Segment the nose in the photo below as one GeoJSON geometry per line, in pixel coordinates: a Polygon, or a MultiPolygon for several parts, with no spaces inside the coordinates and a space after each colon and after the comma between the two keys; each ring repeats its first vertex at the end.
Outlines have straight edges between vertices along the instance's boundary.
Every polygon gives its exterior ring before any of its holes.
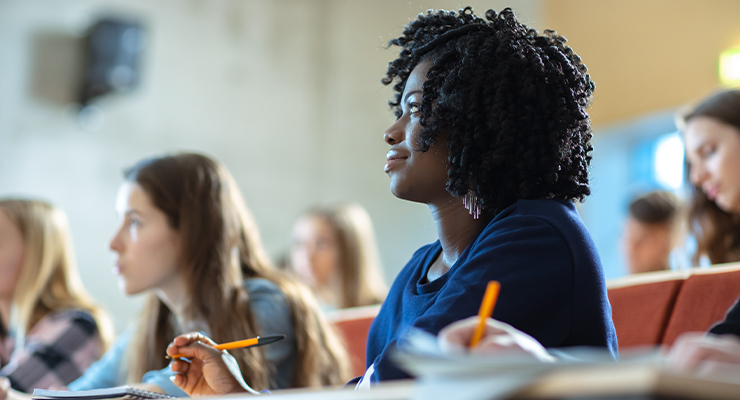
{"type": "Polygon", "coordinates": [[[689,177],[690,181],[696,186],[700,186],[708,177],[708,173],[706,169],[701,163],[694,163],[689,166],[690,170],[689,177]]]}
{"type": "Polygon", "coordinates": [[[118,253],[122,251],[123,247],[123,243],[121,239],[121,229],[119,229],[111,239],[109,243],[109,249],[118,253]]]}
{"type": "Polygon", "coordinates": [[[392,145],[402,142],[404,139],[404,125],[403,123],[404,117],[400,118],[393,124],[387,129],[383,136],[384,140],[387,144],[392,145]]]}

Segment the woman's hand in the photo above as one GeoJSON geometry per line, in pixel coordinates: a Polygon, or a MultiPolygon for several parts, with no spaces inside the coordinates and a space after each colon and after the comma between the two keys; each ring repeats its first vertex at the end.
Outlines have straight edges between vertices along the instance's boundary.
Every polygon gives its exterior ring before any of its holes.
{"type": "Polygon", "coordinates": [[[704,376],[718,378],[740,376],[740,339],[734,335],[715,335],[699,333],[685,333],[678,338],[668,354],[669,367],[682,372],[692,372],[704,376]]]}
{"type": "Polygon", "coordinates": [[[220,395],[232,393],[244,393],[259,394],[248,386],[243,379],[236,361],[227,351],[220,351],[214,348],[216,344],[210,339],[198,333],[189,333],[176,337],[166,350],[168,355],[182,354],[190,360],[174,359],[170,365],[171,370],[177,374],[173,376],[173,382],[190,396],[203,396],[220,395]]]}
{"type": "MultiPolygon", "coordinates": [[[[555,360],[538,341],[508,324],[487,317],[485,324],[485,329],[481,340],[476,347],[469,350],[473,354],[498,354],[502,353],[511,354],[521,354],[533,357],[541,362],[554,362],[555,360]]],[[[469,346],[479,321],[479,317],[474,316],[453,323],[442,329],[438,336],[438,342],[443,352],[460,353],[468,351],[469,346]]]]}

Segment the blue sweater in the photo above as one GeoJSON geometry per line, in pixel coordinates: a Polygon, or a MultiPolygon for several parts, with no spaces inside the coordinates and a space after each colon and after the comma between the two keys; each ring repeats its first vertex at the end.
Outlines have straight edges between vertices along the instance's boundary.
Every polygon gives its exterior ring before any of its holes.
{"type": "Polygon", "coordinates": [[[519,200],[492,219],[464,251],[447,273],[432,282],[426,282],[426,271],[442,249],[439,241],[420,248],[396,278],[387,297],[369,331],[366,359],[368,368],[374,363],[372,382],[409,377],[392,363],[389,352],[399,338],[413,326],[435,334],[450,323],[477,314],[488,282],[495,279],[502,284],[493,318],[506,322],[534,337],[546,348],[583,345],[607,347],[617,358],[617,342],[600,261],[594,244],[572,202],[555,200],[519,200]]]}

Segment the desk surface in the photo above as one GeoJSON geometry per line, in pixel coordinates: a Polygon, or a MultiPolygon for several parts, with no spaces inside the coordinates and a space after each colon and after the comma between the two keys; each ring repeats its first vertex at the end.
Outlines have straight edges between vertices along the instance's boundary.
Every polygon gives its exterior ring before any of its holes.
{"type": "MultiPolygon", "coordinates": [[[[509,395],[499,398],[520,400],[529,399],[640,399],[723,400],[740,399],[740,375],[735,382],[714,381],[683,375],[674,374],[649,365],[625,365],[615,364],[611,366],[555,369],[536,379],[509,395]]],[[[453,390],[454,396],[450,395],[450,388],[437,391],[429,390],[428,380],[387,382],[365,391],[356,391],[347,388],[337,387],[318,390],[304,389],[292,389],[273,392],[269,399],[280,400],[368,400],[373,399],[406,400],[423,399],[428,400],[454,398],[456,400],[482,400],[491,398],[473,390],[453,390]]],[[[214,398],[219,399],[244,398],[242,394],[214,398]]]]}

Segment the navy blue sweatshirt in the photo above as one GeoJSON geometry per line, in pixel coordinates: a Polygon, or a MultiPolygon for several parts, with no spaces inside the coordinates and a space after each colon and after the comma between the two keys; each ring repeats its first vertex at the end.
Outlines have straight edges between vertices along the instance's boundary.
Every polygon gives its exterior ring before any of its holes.
{"type": "Polygon", "coordinates": [[[571,346],[599,346],[608,348],[616,359],[618,348],[600,260],[593,242],[572,202],[555,200],[520,200],[501,212],[482,229],[446,274],[431,282],[426,281],[427,270],[441,250],[439,241],[420,248],[396,278],[387,297],[369,331],[366,358],[368,367],[374,363],[373,382],[409,377],[392,363],[389,352],[399,338],[413,326],[435,334],[450,323],[477,314],[488,282],[495,279],[502,284],[493,317],[531,335],[547,348],[571,346]]]}

